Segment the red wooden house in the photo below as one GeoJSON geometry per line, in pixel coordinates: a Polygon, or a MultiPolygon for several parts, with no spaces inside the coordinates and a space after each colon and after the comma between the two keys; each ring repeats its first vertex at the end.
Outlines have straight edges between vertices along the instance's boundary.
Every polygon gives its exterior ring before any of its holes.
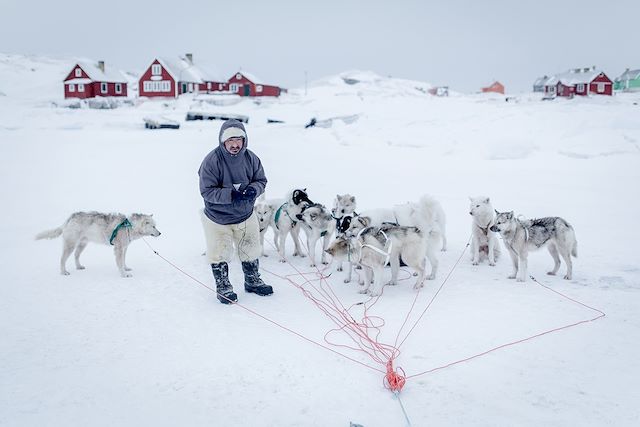
{"type": "Polygon", "coordinates": [[[505,88],[500,82],[496,81],[495,82],[490,85],[491,86],[484,87],[481,89],[483,93],[489,92],[493,92],[503,94],[505,93],[505,88]]]}
{"type": "Polygon", "coordinates": [[[606,74],[595,67],[573,69],[563,73],[552,76],[545,84],[545,93],[548,95],[555,95],[563,97],[584,96],[594,94],[611,96],[613,93],[613,83],[606,74]]]}
{"type": "Polygon", "coordinates": [[[218,79],[214,78],[193,64],[193,57],[190,53],[183,57],[173,59],[165,58],[155,58],[139,79],[139,96],[152,97],[172,97],[176,98],[182,94],[187,93],[210,92],[224,90],[225,83],[218,79]]]}
{"type": "Polygon", "coordinates": [[[277,86],[264,84],[262,81],[253,75],[244,71],[239,71],[228,80],[226,90],[233,93],[243,96],[259,97],[260,96],[280,96],[282,89],[277,86]]]}
{"type": "Polygon", "coordinates": [[[106,68],[103,60],[96,63],[82,61],[73,66],[71,71],[64,80],[64,94],[65,98],[79,98],[84,99],[98,96],[109,97],[127,97],[127,81],[124,75],[120,71],[106,68]]]}

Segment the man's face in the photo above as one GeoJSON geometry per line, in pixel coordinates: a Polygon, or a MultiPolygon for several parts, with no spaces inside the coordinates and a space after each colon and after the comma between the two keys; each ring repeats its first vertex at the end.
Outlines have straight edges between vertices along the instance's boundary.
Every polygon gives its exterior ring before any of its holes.
{"type": "Polygon", "coordinates": [[[243,146],[244,140],[244,138],[240,137],[234,137],[227,139],[224,143],[225,147],[227,151],[234,155],[239,153],[243,146]]]}

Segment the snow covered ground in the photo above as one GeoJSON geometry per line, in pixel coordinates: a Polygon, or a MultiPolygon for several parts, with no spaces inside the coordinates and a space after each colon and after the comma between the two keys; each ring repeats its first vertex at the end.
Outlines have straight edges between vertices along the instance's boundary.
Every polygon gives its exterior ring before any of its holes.
{"type": "MultiPolygon", "coordinates": [[[[429,84],[381,77],[369,72],[350,72],[322,80],[274,100],[241,100],[222,107],[186,96],[177,101],[147,101],[113,110],[71,109],[52,106],[62,98],[62,79],[72,60],[0,55],[0,228],[2,237],[0,294],[0,426],[72,425],[307,426],[407,426],[399,401],[382,384],[382,374],[303,340],[238,307],[220,305],[212,293],[161,260],[141,240],[132,245],[127,256],[135,277],[120,279],[110,247],[90,245],[82,256],[87,269],[60,276],[58,269],[61,241],[33,241],[35,233],[61,225],[71,212],[85,210],[153,213],[163,236],[147,240],[159,253],[202,282],[214,285],[209,267],[201,255],[204,245],[198,211],[201,205],[196,172],[202,158],[216,146],[220,122],[184,122],[189,109],[248,115],[249,147],[261,157],[269,180],[267,197],[280,197],[293,187],[306,187],[312,199],[330,205],[336,194],[354,193],[360,210],[416,200],[426,192],[440,200],[448,217],[449,251],[441,254],[440,273],[419,295],[411,319],[415,322],[463,251],[471,231],[467,196],[488,195],[498,210],[513,210],[528,217],[561,215],[575,227],[579,248],[572,282],[545,275],[553,262],[545,250],[530,256],[530,274],[549,287],[606,313],[602,319],[563,330],[407,381],[400,397],[413,426],[634,426],[640,424],[640,260],[638,256],[640,205],[640,94],[546,102],[531,94],[516,95],[509,103],[499,96],[453,94],[449,99],[426,95],[429,84]],[[145,130],[142,118],[157,115],[180,121],[181,130],[145,130]],[[329,128],[303,128],[309,120],[356,115],[352,124],[335,119],[329,128]],[[360,80],[348,85],[342,77],[360,80]],[[268,118],[285,122],[268,125],[268,118]]],[[[511,264],[504,255],[495,267],[472,265],[467,251],[431,307],[402,346],[396,364],[411,376],[544,331],[595,317],[595,313],[529,281],[522,285],[506,278],[511,264]]],[[[262,260],[263,278],[276,289],[271,298],[242,293],[240,262],[231,263],[231,276],[241,304],[322,344],[333,324],[284,277],[299,271],[314,274],[307,259],[292,258],[282,265],[271,246],[262,260]]],[[[385,319],[378,341],[392,345],[415,297],[407,270],[399,287],[388,288],[367,314],[385,319]]],[[[346,306],[367,300],[336,271],[327,282],[346,306]]],[[[349,357],[384,370],[363,353],[333,347],[349,357]]],[[[350,310],[354,318],[362,317],[362,304],[350,310]]]]}

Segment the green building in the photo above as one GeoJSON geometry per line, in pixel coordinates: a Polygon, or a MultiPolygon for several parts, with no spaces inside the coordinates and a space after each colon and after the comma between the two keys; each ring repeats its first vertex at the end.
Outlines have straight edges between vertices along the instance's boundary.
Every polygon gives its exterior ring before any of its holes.
{"type": "Polygon", "coordinates": [[[614,85],[614,90],[619,91],[636,92],[640,91],[640,69],[632,70],[627,68],[625,72],[615,80],[614,85]]]}

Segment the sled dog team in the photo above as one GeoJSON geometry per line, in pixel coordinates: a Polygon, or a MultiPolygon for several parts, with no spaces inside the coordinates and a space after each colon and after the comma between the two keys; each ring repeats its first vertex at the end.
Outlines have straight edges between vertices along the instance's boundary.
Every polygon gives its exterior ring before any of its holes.
{"type": "MultiPolygon", "coordinates": [[[[435,279],[438,268],[437,250],[446,251],[446,216],[439,202],[430,196],[424,195],[419,200],[386,208],[378,208],[356,213],[356,197],[349,194],[337,195],[332,209],[311,201],[305,189],[294,189],[283,199],[257,199],[255,210],[259,223],[264,256],[264,236],[270,227],[274,236],[274,245],[282,262],[286,262],[285,243],[287,235],[291,235],[294,243],[293,256],[305,256],[299,241],[300,229],[305,232],[311,267],[317,264],[316,248],[318,241],[322,241],[321,263],[328,264],[327,254],[331,255],[338,271],[342,271],[345,263],[347,270],[345,283],[352,281],[352,269],[356,265],[364,270],[360,292],[374,296],[382,293],[384,268],[388,263],[391,268],[391,278],[388,285],[396,285],[401,261],[416,271],[415,289],[422,287],[425,280],[435,279]],[[427,275],[426,259],[432,268],[427,275]]],[[[554,261],[554,267],[548,274],[555,275],[559,269],[561,256],[567,265],[566,279],[572,279],[572,256],[577,257],[577,243],[574,231],[570,224],[559,216],[528,220],[515,217],[513,212],[499,212],[493,209],[489,197],[471,197],[469,213],[472,217],[471,257],[474,266],[484,259],[493,267],[500,253],[497,235],[501,237],[513,263],[513,273],[508,277],[524,283],[527,276],[528,252],[546,246],[554,261]]]]}
{"type": "MultiPolygon", "coordinates": [[[[439,202],[426,194],[416,201],[384,208],[356,212],[356,198],[349,194],[337,195],[331,210],[321,204],[312,202],[305,189],[293,189],[284,199],[258,199],[254,208],[259,224],[260,238],[264,257],[265,235],[270,227],[273,232],[273,242],[282,262],[286,262],[285,244],[287,236],[291,235],[294,245],[293,256],[307,256],[300,243],[300,230],[304,231],[311,266],[316,266],[318,240],[322,245],[320,263],[328,264],[328,254],[341,272],[346,264],[345,283],[351,282],[353,266],[364,269],[364,277],[360,279],[361,292],[375,296],[382,293],[384,268],[389,263],[391,270],[389,285],[396,285],[401,261],[414,270],[417,277],[414,288],[421,288],[426,280],[435,279],[438,268],[437,251],[446,251],[446,216],[439,202]],[[431,266],[427,274],[426,259],[431,266]]],[[[560,268],[560,256],[566,263],[565,279],[572,280],[572,256],[577,258],[577,243],[573,227],[561,217],[549,217],[529,220],[516,217],[513,212],[499,212],[493,208],[489,197],[471,197],[469,213],[472,217],[471,260],[474,266],[484,259],[493,267],[501,252],[498,238],[499,234],[512,261],[513,271],[509,278],[524,282],[527,276],[528,252],[546,246],[554,261],[553,269],[547,273],[554,276],[560,268]]],[[[60,227],[37,234],[36,239],[63,237],[63,249],[60,265],[61,274],[68,275],[66,260],[74,253],[76,269],[84,269],[79,258],[89,241],[113,245],[118,269],[122,277],[131,277],[130,270],[125,261],[128,244],[142,236],[160,236],[152,215],[134,214],[127,217],[122,214],[107,214],[96,212],[76,212],[60,227]]]]}

